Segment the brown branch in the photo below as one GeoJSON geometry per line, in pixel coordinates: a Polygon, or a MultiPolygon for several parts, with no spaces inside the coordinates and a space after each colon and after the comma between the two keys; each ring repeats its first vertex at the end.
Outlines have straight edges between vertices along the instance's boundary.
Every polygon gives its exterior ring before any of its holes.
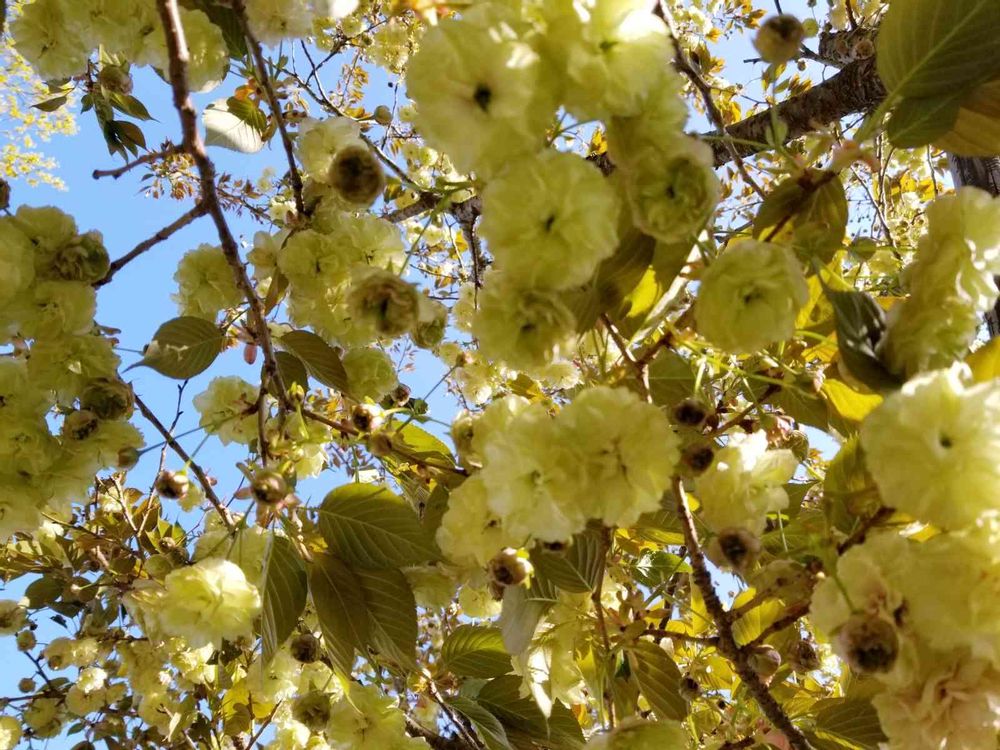
{"type": "Polygon", "coordinates": [[[785,614],[780,617],[764,629],[752,640],[745,645],[744,648],[750,648],[765,643],[769,637],[793,625],[808,613],[809,609],[809,602],[804,602],[790,606],[785,614]]]}
{"type": "Polygon", "coordinates": [[[191,209],[179,217],[173,222],[157,232],[149,238],[138,244],[130,251],[110,264],[107,274],[93,285],[96,289],[110,282],[116,273],[133,260],[167,239],[175,233],[207,213],[207,209],[203,203],[198,203],[191,209]]]}
{"type": "Polygon", "coordinates": [[[289,167],[289,178],[292,186],[297,213],[301,216],[305,215],[305,206],[303,198],[303,182],[296,164],[293,147],[287,128],[282,109],[267,69],[267,65],[260,42],[253,34],[247,18],[244,0],[231,0],[231,5],[253,57],[257,73],[258,80],[266,95],[281,138],[289,167]]]}
{"type": "Polygon", "coordinates": [[[838,555],[842,555],[852,547],[863,543],[871,530],[883,521],[891,517],[895,511],[893,508],[885,507],[880,507],[876,512],[863,521],[859,527],[855,529],[847,539],[837,545],[837,551],[838,555]]]}
{"type": "MultiPolygon", "coordinates": [[[[874,57],[850,63],[828,80],[765,111],[729,126],[725,130],[737,155],[744,158],[768,149],[768,135],[772,129],[772,118],[781,119],[788,128],[783,141],[787,143],[850,115],[869,111],[877,107],[886,96],[886,90],[877,73],[874,57]]],[[[712,143],[716,167],[734,159],[725,139],[719,139],[712,143]]]]}
{"type": "Polygon", "coordinates": [[[146,154],[118,168],[107,170],[94,170],[91,177],[96,180],[105,177],[110,177],[117,179],[133,169],[144,164],[148,164],[163,158],[167,158],[184,152],[184,148],[170,144],[162,150],[146,154]]]}
{"type": "Polygon", "coordinates": [[[135,394],[135,403],[144,417],[151,423],[177,455],[193,473],[201,485],[206,497],[215,508],[228,530],[233,531],[235,527],[228,511],[214,490],[210,479],[201,467],[197,464],[163,424],[142,400],[139,396],[135,394]]]}
{"type": "Polygon", "coordinates": [[[707,611],[717,626],[719,651],[732,663],[737,673],[771,724],[785,735],[792,750],[813,750],[807,739],[794,724],[751,666],[746,652],[737,645],[733,633],[731,613],[727,612],[716,592],[694,524],[694,520],[686,502],[684,490],[680,479],[675,477],[673,488],[678,511],[693,570],[692,577],[701,592],[707,611]]]}
{"type": "Polygon", "coordinates": [[[229,227],[217,192],[215,165],[209,157],[198,129],[197,113],[190,95],[187,80],[188,51],[181,24],[177,0],[157,0],[157,7],[165,33],[169,60],[169,79],[173,94],[173,102],[182,126],[184,151],[191,156],[199,173],[201,189],[200,203],[205,206],[215,225],[223,252],[233,272],[237,285],[247,300],[255,337],[263,352],[265,378],[275,384],[282,404],[286,402],[286,392],[276,363],[274,350],[266,320],[263,306],[247,274],[239,253],[238,245],[229,227]]]}
{"type": "Polygon", "coordinates": [[[475,748],[461,737],[445,737],[426,729],[409,716],[406,716],[406,731],[409,736],[424,739],[429,746],[434,750],[468,750],[475,748]]]}

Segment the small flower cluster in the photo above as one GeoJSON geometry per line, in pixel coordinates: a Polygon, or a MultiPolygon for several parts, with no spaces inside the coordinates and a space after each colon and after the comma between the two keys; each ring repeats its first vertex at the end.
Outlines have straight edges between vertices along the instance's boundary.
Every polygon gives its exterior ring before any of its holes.
{"type": "Polygon", "coordinates": [[[14,344],[13,353],[0,357],[0,538],[36,529],[42,521],[42,512],[63,514],[72,500],[86,497],[95,473],[109,466],[132,465],[143,438],[128,421],[133,409],[132,389],[117,377],[118,359],[113,350],[113,341],[100,333],[94,321],[96,294],[92,285],[108,273],[109,261],[100,233],[79,233],[73,219],[54,208],[22,207],[13,215],[0,218],[0,269],[0,343],[14,344]],[[54,407],[58,417],[49,418],[54,407]]]}
{"type": "Polygon", "coordinates": [[[478,417],[459,417],[454,432],[465,462],[482,468],[453,492],[437,536],[440,546],[453,561],[471,566],[487,564],[502,548],[529,546],[533,541],[565,542],[586,527],[588,519],[599,519],[610,526],[635,524],[641,514],[657,510],[678,459],[677,440],[663,412],[626,390],[600,386],[581,391],[554,419],[543,406],[512,396],[494,402],[478,417]]]}

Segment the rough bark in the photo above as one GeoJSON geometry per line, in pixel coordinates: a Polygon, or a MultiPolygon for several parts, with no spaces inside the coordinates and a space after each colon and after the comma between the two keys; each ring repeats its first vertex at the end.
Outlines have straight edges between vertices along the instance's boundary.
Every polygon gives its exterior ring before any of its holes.
{"type": "MultiPolygon", "coordinates": [[[[877,107],[886,96],[886,91],[877,73],[874,58],[850,62],[833,77],[765,111],[727,127],[726,132],[733,139],[736,153],[743,157],[748,157],[767,149],[768,134],[772,127],[772,118],[776,116],[787,125],[786,143],[850,115],[870,111],[877,107]]],[[[717,141],[712,144],[717,167],[734,158],[723,142],[717,141]]]]}
{"type": "MultiPolygon", "coordinates": [[[[974,186],[990,192],[993,196],[1000,196],[1000,156],[988,157],[962,157],[949,154],[949,160],[954,183],[958,186],[974,186]]],[[[991,339],[1000,335],[1000,299],[986,316],[986,321],[991,339]]],[[[1000,276],[995,280],[1000,287],[1000,276]]]]}

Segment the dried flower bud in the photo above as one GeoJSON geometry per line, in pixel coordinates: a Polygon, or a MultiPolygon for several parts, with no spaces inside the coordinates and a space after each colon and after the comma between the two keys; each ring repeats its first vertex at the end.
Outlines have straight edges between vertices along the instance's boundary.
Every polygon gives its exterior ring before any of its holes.
{"type": "Polygon", "coordinates": [[[698,698],[701,693],[701,686],[695,679],[686,673],[682,678],[679,685],[679,693],[688,703],[698,698]]]}
{"type": "Polygon", "coordinates": [[[112,92],[127,95],[131,94],[133,87],[133,81],[128,71],[121,66],[113,65],[105,65],[100,71],[98,75],[98,81],[102,87],[112,92]]]}
{"type": "Polygon", "coordinates": [[[321,645],[319,639],[311,633],[305,633],[297,636],[290,642],[290,650],[291,654],[296,661],[307,664],[315,662],[320,658],[321,652],[321,645]]]}
{"type": "Polygon", "coordinates": [[[378,105],[374,111],[373,118],[377,124],[388,127],[392,123],[393,117],[391,109],[385,105],[378,105]]]}
{"type": "Polygon", "coordinates": [[[803,674],[819,668],[821,663],[815,644],[808,640],[803,639],[796,642],[791,648],[789,654],[789,664],[796,673],[803,674]]]}
{"type": "Polygon", "coordinates": [[[161,496],[169,499],[178,500],[182,498],[186,495],[189,488],[189,482],[188,478],[185,474],[177,473],[168,470],[164,470],[159,473],[154,483],[154,488],[161,496]]]}
{"type": "Polygon", "coordinates": [[[374,456],[381,457],[390,455],[393,451],[393,443],[391,435],[384,431],[371,434],[368,440],[368,446],[369,450],[374,456]]]}
{"type": "Polygon", "coordinates": [[[382,411],[378,407],[370,404],[357,404],[352,410],[351,419],[352,424],[361,432],[373,432],[379,428],[383,422],[382,411]]]}
{"type": "Polygon", "coordinates": [[[488,569],[492,582],[502,587],[519,585],[526,579],[530,572],[530,564],[524,559],[517,555],[517,551],[511,548],[506,548],[489,562],[488,569]]]}
{"type": "Polygon", "coordinates": [[[69,413],[65,418],[62,427],[62,436],[68,439],[80,441],[88,438],[96,431],[99,425],[99,417],[92,411],[84,409],[79,409],[69,413]]]}
{"type": "Polygon", "coordinates": [[[361,145],[353,145],[344,148],[337,152],[330,169],[329,182],[343,199],[351,203],[366,206],[371,205],[382,193],[385,183],[383,170],[377,158],[369,147],[361,145]]]}
{"type": "Polygon", "coordinates": [[[780,14],[767,19],[760,28],[754,41],[754,45],[763,60],[771,64],[784,63],[796,57],[806,36],[805,30],[798,18],[789,14],[780,14]]]}
{"type": "Polygon", "coordinates": [[[758,538],[746,529],[738,527],[722,530],[710,543],[708,553],[712,560],[721,566],[731,568],[739,572],[744,572],[750,568],[757,559],[761,551],[761,544],[758,538]]]}
{"type": "Polygon", "coordinates": [[[128,470],[132,468],[137,464],[141,454],[138,449],[131,447],[124,447],[118,451],[116,463],[116,467],[123,470],[128,470]]]}
{"type": "Polygon", "coordinates": [[[98,232],[92,231],[79,236],[59,249],[52,257],[49,272],[53,277],[68,281],[76,281],[86,283],[93,283],[105,277],[110,269],[110,260],[108,252],[104,245],[102,235],[98,232]]]}
{"type": "Polygon", "coordinates": [[[751,667],[758,676],[767,683],[779,669],[782,663],[782,659],[780,654],[774,647],[767,644],[760,644],[752,648],[748,656],[748,662],[751,667]]]}
{"type": "Polygon", "coordinates": [[[695,443],[685,447],[682,452],[681,459],[682,464],[688,468],[695,475],[702,473],[711,466],[714,458],[714,451],[711,445],[704,443],[695,443]]]}
{"type": "Polygon", "coordinates": [[[858,614],[852,616],[837,634],[839,645],[849,665],[860,674],[887,673],[893,666],[898,655],[899,643],[895,627],[890,623],[882,619],[868,615],[858,614]]]}
{"type": "Polygon", "coordinates": [[[303,724],[312,732],[322,731],[329,721],[331,713],[331,703],[329,694],[321,690],[313,690],[297,697],[292,704],[292,715],[295,720],[303,724]]]}
{"type": "Polygon", "coordinates": [[[116,420],[126,418],[132,414],[134,403],[134,396],[130,386],[117,378],[95,378],[86,383],[80,397],[81,408],[92,412],[101,419],[110,420],[116,420]]]}
{"type": "Polygon", "coordinates": [[[273,505],[279,503],[287,497],[290,491],[289,487],[285,478],[279,471],[265,469],[255,473],[251,486],[251,494],[257,502],[266,505],[273,505]]]}
{"type": "Polygon", "coordinates": [[[676,423],[684,426],[697,427],[703,424],[709,415],[710,410],[700,399],[692,398],[688,398],[673,407],[673,418],[676,423]]]}
{"type": "Polygon", "coordinates": [[[34,649],[37,644],[37,638],[31,630],[23,630],[18,633],[16,637],[16,643],[18,650],[25,652],[34,649]]]}
{"type": "Polygon", "coordinates": [[[389,397],[394,405],[399,406],[404,406],[410,401],[411,395],[411,391],[409,387],[400,383],[397,387],[390,392],[389,397]]]}
{"type": "Polygon", "coordinates": [[[33,679],[29,678],[22,678],[18,683],[18,687],[19,691],[26,693],[30,693],[34,692],[37,688],[37,684],[33,679]]]}

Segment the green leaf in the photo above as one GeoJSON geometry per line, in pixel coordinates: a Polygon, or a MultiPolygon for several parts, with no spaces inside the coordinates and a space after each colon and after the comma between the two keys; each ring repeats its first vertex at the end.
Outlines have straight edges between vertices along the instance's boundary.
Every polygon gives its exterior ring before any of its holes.
{"type": "Polygon", "coordinates": [[[145,149],[146,145],[145,137],[142,131],[138,126],[131,122],[121,120],[117,120],[112,123],[116,129],[120,137],[126,145],[131,143],[145,149]]]}
{"type": "Polygon", "coordinates": [[[498,621],[505,649],[512,654],[521,654],[527,649],[542,617],[555,602],[555,593],[550,598],[544,595],[535,584],[538,580],[536,577],[530,589],[523,586],[509,586],[504,589],[501,612],[498,621]]]}
{"type": "Polygon", "coordinates": [[[965,362],[970,367],[974,382],[987,382],[1000,376],[1000,337],[994,338],[966,357],[965,362]]]}
{"type": "Polygon", "coordinates": [[[677,573],[692,573],[692,567],[679,556],[662,550],[657,550],[643,556],[637,564],[634,570],[634,576],[642,584],[652,587],[668,583],[677,573]]]}
{"type": "Polygon", "coordinates": [[[68,99],[68,95],[61,95],[32,105],[32,107],[45,112],[55,112],[67,103],[68,99]]]}
{"type": "Polygon", "coordinates": [[[648,372],[650,393],[655,403],[661,406],[671,406],[693,395],[695,383],[695,375],[690,363],[674,351],[669,349],[662,349],[649,365],[648,372]]]}
{"type": "Polygon", "coordinates": [[[1000,39],[995,31],[1000,25],[1000,2],[989,0],[894,0],[880,23],[877,41],[877,65],[880,78],[891,95],[917,98],[951,94],[960,90],[968,91],[975,85],[992,77],[1000,68],[1000,39]]]}
{"type": "Polygon", "coordinates": [[[472,700],[463,696],[455,696],[446,699],[446,703],[469,720],[488,750],[511,750],[506,733],[499,720],[488,711],[472,700]]]}
{"type": "Polygon", "coordinates": [[[108,92],[107,95],[112,106],[127,115],[140,120],[147,121],[155,119],[149,113],[144,104],[134,96],[117,92],[108,92]]]}
{"type": "Polygon", "coordinates": [[[553,701],[551,713],[548,720],[549,740],[548,746],[556,750],[570,750],[584,746],[585,741],[581,727],[571,710],[560,701],[553,701]]]}
{"type": "Polygon", "coordinates": [[[472,677],[494,677],[507,674],[512,668],[510,655],[505,649],[500,628],[465,624],[459,626],[446,637],[441,650],[441,668],[459,676],[472,677]]]}
{"type": "Polygon", "coordinates": [[[531,552],[531,561],[537,572],[562,590],[573,593],[589,593],[594,589],[601,574],[603,565],[602,544],[599,531],[588,530],[574,536],[571,545],[565,550],[559,553],[549,552],[538,546],[531,552]]]}
{"type": "Polygon", "coordinates": [[[753,223],[753,234],[755,238],[791,245],[800,259],[806,261],[815,257],[827,263],[841,245],[846,232],[849,212],[845,191],[839,178],[818,170],[811,170],[798,177],[789,178],[777,185],[767,196],[761,205],[753,223]]]}
{"type": "Polygon", "coordinates": [[[338,352],[317,335],[308,331],[296,330],[281,336],[278,340],[279,344],[302,361],[309,373],[321,383],[346,394],[350,393],[347,375],[338,352]]]}
{"type": "Polygon", "coordinates": [[[369,616],[372,645],[377,652],[392,662],[406,669],[416,668],[414,657],[418,632],[416,605],[411,587],[403,574],[398,569],[374,570],[356,569],[354,573],[361,586],[369,616]]]}
{"type": "Polygon", "coordinates": [[[341,560],[329,554],[318,554],[309,569],[309,589],[326,646],[335,667],[344,674],[349,674],[355,659],[355,650],[364,652],[370,638],[368,613],[362,587],[353,571],[341,560]]]}
{"type": "Polygon", "coordinates": [[[507,727],[545,738],[548,731],[548,725],[544,715],[533,698],[529,696],[522,697],[520,692],[522,677],[515,675],[508,675],[495,678],[483,685],[476,697],[476,701],[498,718],[507,727]]]}
{"type": "Polygon", "coordinates": [[[229,105],[227,100],[218,100],[206,106],[202,114],[202,119],[206,132],[205,143],[209,146],[217,146],[242,153],[257,153],[264,147],[264,142],[259,131],[252,125],[247,123],[236,114],[229,111],[229,105]]]}
{"type": "Polygon", "coordinates": [[[408,504],[385,487],[361,483],[352,483],[336,489],[328,494],[319,510],[319,528],[331,551],[354,566],[372,569],[394,568],[425,563],[439,558],[439,553],[431,537],[408,504]]]}
{"type": "Polygon", "coordinates": [[[187,379],[195,376],[206,370],[214,361],[221,351],[225,340],[224,336],[214,323],[201,318],[189,316],[182,316],[168,321],[159,327],[145,350],[141,361],[130,367],[145,366],[173,379],[187,379]]]}
{"type": "Polygon", "coordinates": [[[293,632],[305,607],[308,589],[306,570],[296,551],[293,543],[285,537],[271,536],[263,576],[261,633],[262,639],[262,659],[266,666],[281,645],[293,632]]]}
{"type": "Polygon", "coordinates": [[[899,148],[918,148],[932,143],[950,131],[957,121],[965,93],[961,92],[957,95],[929,98],[904,98],[894,109],[886,128],[887,134],[892,144],[899,148]]]}
{"type": "Polygon", "coordinates": [[[582,289],[568,292],[564,301],[577,319],[577,331],[582,333],[593,327],[602,313],[617,308],[640,281],[653,260],[656,243],[655,239],[633,230],[623,239],[613,255],[602,262],[596,272],[594,279],[582,289]]]}
{"type": "Polygon", "coordinates": [[[885,314],[881,307],[867,294],[857,291],[836,291],[825,285],[825,292],[834,309],[838,347],[843,363],[856,379],[870,388],[881,391],[894,389],[902,385],[902,379],[893,373],[883,364],[878,355],[878,346],[886,330],[885,314]]]}
{"type": "Polygon", "coordinates": [[[857,750],[878,750],[880,743],[886,742],[887,738],[883,732],[875,709],[869,701],[843,698],[834,698],[817,701],[813,707],[815,714],[815,735],[821,739],[830,740],[838,743],[843,747],[853,748],[857,750]]]}
{"type": "Polygon", "coordinates": [[[279,351],[275,353],[275,359],[282,382],[286,389],[297,383],[305,389],[308,389],[308,375],[306,367],[299,358],[287,352],[279,351]]]}
{"type": "Polygon", "coordinates": [[[263,134],[267,128],[267,117],[257,104],[251,100],[234,97],[230,97],[226,101],[227,108],[229,112],[254,129],[259,133],[263,134]]]}
{"type": "Polygon", "coordinates": [[[689,706],[679,691],[682,675],[678,667],[666,652],[657,645],[647,641],[639,641],[628,648],[630,667],[637,680],[640,690],[661,720],[683,720],[687,715],[689,706]]]}
{"type": "Polygon", "coordinates": [[[1000,153],[1000,76],[978,87],[964,99],[953,127],[949,132],[936,139],[934,145],[953,154],[964,156],[990,156],[1000,153]]]}

